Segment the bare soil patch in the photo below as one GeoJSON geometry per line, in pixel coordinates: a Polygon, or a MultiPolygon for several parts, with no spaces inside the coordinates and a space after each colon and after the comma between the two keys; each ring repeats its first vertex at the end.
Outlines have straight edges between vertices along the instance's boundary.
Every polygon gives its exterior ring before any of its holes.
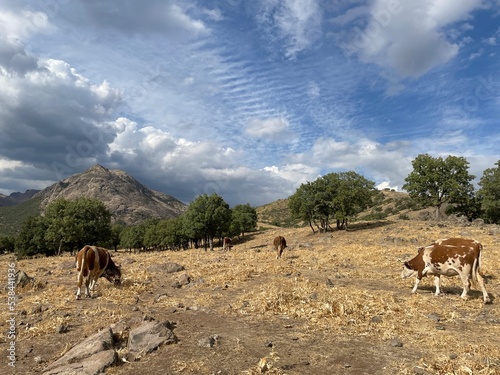
{"type": "MultiPolygon", "coordinates": [[[[18,289],[16,355],[15,374],[38,374],[78,343],[99,330],[119,322],[125,327],[137,327],[144,319],[167,320],[175,324],[176,344],[166,345],[134,362],[120,362],[105,371],[109,374],[260,374],[493,374],[500,373],[500,312],[499,308],[500,240],[499,235],[490,235],[487,227],[465,227],[421,221],[357,223],[348,230],[313,235],[309,228],[295,229],[273,228],[249,235],[241,241],[235,241],[231,251],[194,249],[180,252],[113,253],[115,262],[122,265],[123,283],[117,288],[103,279],[98,282],[96,298],[75,300],[76,274],[71,256],[20,260],[15,266],[37,280],[34,284],[18,289]],[[487,289],[494,303],[483,306],[481,295],[474,283],[468,301],[460,300],[461,284],[459,278],[442,278],[444,296],[434,297],[432,279],[423,280],[416,296],[409,294],[414,281],[400,279],[401,261],[414,256],[417,247],[437,239],[452,236],[475,238],[484,244],[483,269],[488,278],[487,289]],[[281,260],[277,260],[271,242],[278,233],[286,238],[288,245],[281,260]],[[168,263],[183,265],[185,270],[168,273],[168,263]]],[[[7,365],[7,322],[6,292],[2,287],[0,319],[2,357],[0,363],[2,374],[14,372],[7,365]]],[[[5,281],[11,256],[3,255],[0,259],[0,273],[5,281]]],[[[125,328],[118,342],[126,340],[127,332],[125,328]]]]}

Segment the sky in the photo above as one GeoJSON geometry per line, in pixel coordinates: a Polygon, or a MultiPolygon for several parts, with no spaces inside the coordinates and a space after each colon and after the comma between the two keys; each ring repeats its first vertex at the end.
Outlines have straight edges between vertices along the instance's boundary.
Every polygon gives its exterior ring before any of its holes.
{"type": "Polygon", "coordinates": [[[97,164],[127,172],[148,187],[167,193],[188,204],[201,194],[218,194],[229,204],[261,205],[291,196],[301,184],[332,172],[354,171],[383,188],[401,189],[417,155],[426,153],[434,157],[458,156],[466,158],[477,183],[486,168],[493,168],[500,159],[500,0],[252,0],[147,0],[2,0],[0,7],[0,194],[43,188],[97,164]]]}

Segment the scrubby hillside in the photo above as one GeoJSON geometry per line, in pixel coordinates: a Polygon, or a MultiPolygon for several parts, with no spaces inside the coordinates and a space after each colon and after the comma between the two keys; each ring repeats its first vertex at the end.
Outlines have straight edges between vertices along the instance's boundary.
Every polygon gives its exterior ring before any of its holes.
{"type": "MultiPolygon", "coordinates": [[[[309,228],[270,229],[250,234],[235,242],[231,251],[223,252],[220,247],[211,252],[200,249],[144,253],[112,252],[113,258],[122,267],[123,283],[118,289],[101,277],[93,299],[75,300],[76,276],[72,256],[21,260],[16,265],[16,269],[25,271],[36,281],[17,290],[18,331],[16,372],[26,374],[43,373],[44,369],[86,337],[112,325],[118,359],[105,373],[117,375],[166,373],[171,374],[360,374],[381,375],[404,374],[463,375],[500,373],[500,312],[499,308],[500,240],[498,227],[481,225],[464,226],[426,221],[396,220],[354,223],[349,230],[312,234],[309,228]],[[443,297],[433,296],[433,278],[423,279],[416,295],[409,294],[415,280],[401,280],[401,262],[416,254],[416,246],[425,245],[436,239],[451,236],[473,237],[484,244],[483,271],[488,279],[487,289],[494,304],[483,305],[481,293],[473,283],[468,302],[460,299],[461,283],[457,278],[442,278],[443,297]],[[130,331],[145,321],[169,322],[178,341],[127,363],[126,345],[130,331]],[[277,261],[271,243],[275,235],[284,235],[288,243],[283,259],[277,261]],[[171,267],[172,262],[183,267],[171,267]]],[[[0,258],[0,272],[5,275],[12,258],[5,255],[0,258]]],[[[0,330],[7,332],[7,312],[5,308],[0,314],[0,330]]],[[[6,299],[5,290],[0,290],[0,298],[6,299]]]]}

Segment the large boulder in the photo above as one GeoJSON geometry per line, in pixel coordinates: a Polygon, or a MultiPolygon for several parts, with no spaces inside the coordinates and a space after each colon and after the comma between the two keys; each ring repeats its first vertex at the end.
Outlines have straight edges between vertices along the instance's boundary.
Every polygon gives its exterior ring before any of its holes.
{"type": "Polygon", "coordinates": [[[71,374],[92,375],[102,373],[108,367],[116,363],[117,358],[117,354],[113,346],[113,335],[111,329],[107,328],[89,337],[81,343],[77,345],[70,350],[63,356],[46,368],[44,375],[62,375],[71,374]]]}

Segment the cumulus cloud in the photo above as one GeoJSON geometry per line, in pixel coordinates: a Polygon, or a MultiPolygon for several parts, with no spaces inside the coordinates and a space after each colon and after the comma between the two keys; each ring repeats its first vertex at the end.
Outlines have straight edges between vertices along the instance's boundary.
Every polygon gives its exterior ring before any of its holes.
{"type": "Polygon", "coordinates": [[[0,67],[0,81],[4,89],[0,93],[0,158],[12,161],[21,161],[28,165],[49,167],[50,164],[59,166],[53,170],[53,177],[61,177],[61,167],[70,173],[84,160],[93,160],[101,154],[105,153],[107,144],[115,135],[103,131],[101,125],[117,107],[121,100],[119,91],[111,88],[107,82],[92,84],[67,63],[63,61],[51,59],[42,60],[30,55],[20,44],[2,39],[0,45],[0,67]]]}
{"type": "Polygon", "coordinates": [[[293,58],[303,50],[309,47],[319,36],[321,30],[322,12],[317,0],[262,0],[260,12],[258,16],[258,21],[271,35],[284,43],[285,56],[289,58],[293,58]]]}
{"type": "MultiPolygon", "coordinates": [[[[481,0],[441,1],[437,2],[428,0],[418,2],[407,0],[396,2],[384,0],[375,0],[367,13],[363,14],[360,10],[368,10],[361,8],[350,18],[356,19],[356,23],[364,22],[364,27],[354,26],[347,40],[341,45],[348,55],[356,55],[363,61],[377,64],[395,71],[402,77],[419,77],[435,67],[447,62],[458,54],[459,44],[447,38],[446,30],[451,27],[457,22],[467,20],[474,10],[482,6],[481,0]]],[[[456,36],[457,30],[454,30],[456,36]]]]}
{"type": "Polygon", "coordinates": [[[279,117],[280,118],[255,119],[249,120],[246,125],[244,132],[251,137],[269,139],[271,140],[286,139],[290,140],[291,136],[291,133],[289,129],[289,123],[287,119],[279,117]]]}
{"type": "Polygon", "coordinates": [[[333,172],[354,171],[373,181],[377,184],[383,183],[393,186],[402,185],[404,178],[411,172],[411,158],[408,154],[410,142],[397,142],[384,144],[364,138],[354,141],[340,141],[330,137],[321,137],[316,140],[311,149],[292,158],[294,164],[301,164],[308,165],[308,175],[314,179],[318,175],[314,173],[319,170],[323,174],[333,172]]]}
{"type": "Polygon", "coordinates": [[[139,2],[132,0],[127,0],[121,1],[118,8],[116,4],[97,0],[90,0],[82,2],[90,18],[97,26],[105,28],[112,28],[126,34],[137,33],[152,33],[167,34],[171,37],[182,39],[205,34],[209,31],[206,25],[200,20],[193,18],[189,13],[189,8],[181,2],[170,0],[153,0],[146,2],[139,2]]]}

